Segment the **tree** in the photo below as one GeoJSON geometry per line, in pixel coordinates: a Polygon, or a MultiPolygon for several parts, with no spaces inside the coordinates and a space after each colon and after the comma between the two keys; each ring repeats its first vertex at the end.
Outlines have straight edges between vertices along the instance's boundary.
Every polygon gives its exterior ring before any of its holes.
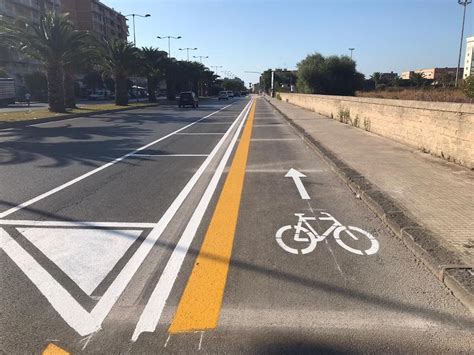
{"type": "Polygon", "coordinates": [[[115,105],[125,106],[128,105],[128,80],[129,74],[137,69],[137,63],[139,59],[139,51],[133,44],[125,41],[117,40],[105,42],[105,51],[103,60],[103,64],[107,72],[111,74],[115,82],[115,105]]]}
{"type": "Polygon", "coordinates": [[[363,74],[357,72],[355,62],[347,56],[335,56],[325,57],[318,53],[307,56],[304,60],[298,63],[298,72],[297,87],[299,92],[314,94],[347,95],[354,95],[355,91],[362,87],[364,78],[363,74]]]}
{"type": "Polygon", "coordinates": [[[370,77],[373,81],[375,85],[375,87],[376,89],[378,85],[381,84],[382,78],[382,73],[378,72],[374,72],[370,77]]]}
{"type": "Polygon", "coordinates": [[[156,102],[156,91],[160,78],[164,75],[166,63],[165,62],[165,58],[167,57],[167,53],[156,48],[148,47],[143,47],[140,52],[140,62],[141,60],[140,73],[147,78],[147,83],[149,102],[156,102]]]}
{"type": "Polygon", "coordinates": [[[411,80],[417,88],[423,87],[426,85],[427,81],[427,80],[425,77],[424,73],[420,72],[421,73],[413,73],[411,79],[411,80]]]}
{"type": "Polygon", "coordinates": [[[474,76],[472,75],[463,80],[462,87],[463,90],[466,95],[470,98],[474,98],[474,76]]]}
{"type": "Polygon", "coordinates": [[[43,63],[46,68],[46,72],[48,83],[48,91],[49,109],[53,112],[65,112],[64,95],[64,85],[63,81],[64,73],[64,66],[69,63],[78,55],[78,51],[87,43],[88,34],[86,32],[75,30],[69,20],[68,15],[60,14],[53,12],[48,12],[41,16],[38,24],[32,22],[31,24],[18,21],[12,25],[5,21],[1,21],[0,26],[0,38],[7,46],[27,55],[43,63]]]}
{"type": "Polygon", "coordinates": [[[246,90],[245,84],[244,81],[239,78],[235,77],[236,78],[224,78],[222,84],[225,90],[229,90],[233,91],[238,92],[246,90]]]}

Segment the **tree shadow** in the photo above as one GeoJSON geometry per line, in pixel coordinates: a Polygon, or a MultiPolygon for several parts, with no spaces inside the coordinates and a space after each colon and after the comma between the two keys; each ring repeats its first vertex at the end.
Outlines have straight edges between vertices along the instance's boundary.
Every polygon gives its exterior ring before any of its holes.
{"type": "Polygon", "coordinates": [[[142,145],[140,137],[152,133],[152,129],[145,129],[122,124],[94,127],[76,127],[68,124],[60,127],[47,127],[29,126],[0,131],[0,166],[30,163],[40,159],[49,158],[53,163],[44,164],[40,166],[46,168],[63,167],[75,162],[92,167],[96,167],[119,157],[142,145]]]}

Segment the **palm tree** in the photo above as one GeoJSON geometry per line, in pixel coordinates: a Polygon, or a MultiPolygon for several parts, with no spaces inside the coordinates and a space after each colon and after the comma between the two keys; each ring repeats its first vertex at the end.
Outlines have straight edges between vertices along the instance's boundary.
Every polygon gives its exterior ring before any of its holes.
{"type": "Polygon", "coordinates": [[[156,48],[149,47],[145,47],[141,49],[140,54],[141,63],[140,70],[141,74],[147,78],[147,82],[149,102],[156,102],[156,91],[160,78],[163,76],[166,64],[165,59],[167,57],[167,53],[156,48]]]}
{"type": "Polygon", "coordinates": [[[369,77],[374,81],[375,85],[375,87],[376,89],[379,83],[380,83],[382,78],[382,74],[379,72],[375,72],[369,77]]]}
{"type": "Polygon", "coordinates": [[[87,45],[90,36],[87,32],[75,30],[67,15],[61,14],[54,12],[49,12],[42,15],[38,24],[28,24],[19,21],[12,25],[3,20],[0,24],[0,39],[4,41],[8,46],[37,60],[45,65],[48,84],[48,90],[49,110],[53,112],[65,112],[64,93],[64,66],[73,62],[75,57],[79,55],[81,49],[87,45]]]}
{"type": "Polygon", "coordinates": [[[110,41],[106,41],[105,46],[105,54],[103,59],[103,63],[106,70],[108,72],[112,75],[115,82],[115,104],[118,105],[124,106],[128,105],[128,75],[138,67],[139,53],[138,49],[131,43],[119,40],[110,41]]]}

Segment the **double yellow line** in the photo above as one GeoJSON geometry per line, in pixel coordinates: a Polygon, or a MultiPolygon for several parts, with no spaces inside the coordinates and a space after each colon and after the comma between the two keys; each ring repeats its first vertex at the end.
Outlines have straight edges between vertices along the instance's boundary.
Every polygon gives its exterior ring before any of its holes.
{"type": "Polygon", "coordinates": [[[228,174],[209,226],[200,251],[177,309],[175,316],[169,329],[170,334],[212,329],[216,327],[219,319],[227,277],[237,223],[251,137],[256,105],[255,100],[250,110],[248,118],[228,174]]]}

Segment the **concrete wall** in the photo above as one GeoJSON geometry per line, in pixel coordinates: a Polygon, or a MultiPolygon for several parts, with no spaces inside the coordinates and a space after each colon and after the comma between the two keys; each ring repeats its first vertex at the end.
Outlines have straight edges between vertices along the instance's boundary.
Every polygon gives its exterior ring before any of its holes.
{"type": "Polygon", "coordinates": [[[295,94],[280,93],[281,100],[350,124],[360,128],[417,148],[424,151],[474,169],[474,104],[466,104],[382,99],[319,95],[295,94]]]}

